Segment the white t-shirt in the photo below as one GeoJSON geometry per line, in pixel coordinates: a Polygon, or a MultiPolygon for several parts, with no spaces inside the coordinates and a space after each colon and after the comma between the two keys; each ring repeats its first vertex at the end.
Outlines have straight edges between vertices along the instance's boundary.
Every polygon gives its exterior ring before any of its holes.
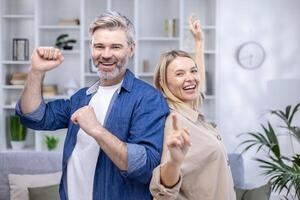
{"type": "MultiPolygon", "coordinates": [[[[93,186],[95,170],[97,161],[99,155],[100,147],[96,140],[90,136],[86,133],[80,128],[77,137],[77,141],[74,149],[68,161],[67,170],[67,178],[68,194],[69,200],[92,200],[93,190],[93,186]]],[[[93,107],[97,118],[99,122],[103,125],[106,114],[113,95],[121,86],[122,82],[116,85],[104,87],[100,86],[97,91],[91,99],[89,105],[93,107]]]]}

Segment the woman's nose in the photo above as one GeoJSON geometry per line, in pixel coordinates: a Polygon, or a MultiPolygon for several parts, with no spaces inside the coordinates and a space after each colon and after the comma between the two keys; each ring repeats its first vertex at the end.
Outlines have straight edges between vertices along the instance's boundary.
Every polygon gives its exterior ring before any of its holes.
{"type": "Polygon", "coordinates": [[[194,74],[190,73],[187,73],[185,79],[186,80],[191,80],[195,79],[195,78],[194,74]]]}

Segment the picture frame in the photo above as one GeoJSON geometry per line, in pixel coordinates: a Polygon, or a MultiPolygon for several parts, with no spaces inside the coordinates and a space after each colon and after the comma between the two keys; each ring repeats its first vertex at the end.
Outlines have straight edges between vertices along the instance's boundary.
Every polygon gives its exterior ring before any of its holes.
{"type": "Polygon", "coordinates": [[[20,61],[30,60],[29,59],[29,40],[25,38],[14,38],[13,41],[13,60],[20,61]]]}

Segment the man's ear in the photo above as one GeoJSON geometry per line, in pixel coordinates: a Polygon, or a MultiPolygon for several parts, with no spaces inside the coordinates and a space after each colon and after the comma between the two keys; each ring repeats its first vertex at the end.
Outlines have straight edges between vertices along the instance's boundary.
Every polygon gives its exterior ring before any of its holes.
{"type": "Polygon", "coordinates": [[[134,54],[135,48],[135,44],[131,44],[133,45],[130,45],[130,50],[129,57],[132,58],[134,54]]]}

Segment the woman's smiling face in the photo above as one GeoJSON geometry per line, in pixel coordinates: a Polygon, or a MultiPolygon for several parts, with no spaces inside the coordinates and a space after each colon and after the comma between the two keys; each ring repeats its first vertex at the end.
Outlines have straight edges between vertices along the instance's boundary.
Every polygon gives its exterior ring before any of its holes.
{"type": "Polygon", "coordinates": [[[193,60],[187,57],[176,57],[167,67],[167,84],[169,89],[172,93],[172,94],[185,103],[192,105],[192,102],[198,98],[200,94],[198,89],[199,85],[199,78],[198,69],[196,65],[193,60]]]}

